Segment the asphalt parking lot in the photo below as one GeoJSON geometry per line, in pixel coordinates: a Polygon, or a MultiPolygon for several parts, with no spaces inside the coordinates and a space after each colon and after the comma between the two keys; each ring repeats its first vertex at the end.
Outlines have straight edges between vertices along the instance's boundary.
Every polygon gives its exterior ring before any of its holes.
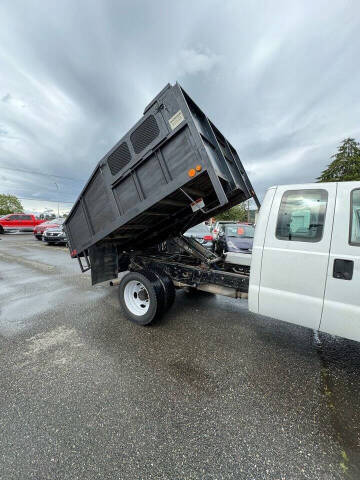
{"type": "Polygon", "coordinates": [[[0,354],[1,365],[0,388],[0,478],[5,480],[20,479],[245,479],[360,479],[360,344],[324,335],[316,336],[312,331],[249,314],[244,301],[208,296],[190,297],[178,291],[176,302],[163,321],[152,327],[139,327],[127,321],[119,311],[116,288],[105,285],[91,287],[89,274],[81,274],[76,261],[71,260],[65,247],[47,246],[27,235],[0,235],[0,354]]]}

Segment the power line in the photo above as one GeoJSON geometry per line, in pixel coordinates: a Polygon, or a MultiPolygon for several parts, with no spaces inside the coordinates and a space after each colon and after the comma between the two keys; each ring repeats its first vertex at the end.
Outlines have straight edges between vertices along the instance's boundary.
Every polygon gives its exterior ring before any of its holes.
{"type": "Polygon", "coordinates": [[[36,175],[40,175],[42,176],[49,177],[60,178],[69,180],[73,181],[82,182],[82,180],[68,177],[56,175],[49,174],[35,171],[30,171],[30,170],[7,167],[0,166],[0,169],[2,169],[20,172],[24,173],[28,173],[36,175]]]}
{"type": "Polygon", "coordinates": [[[52,203],[54,203],[67,204],[65,203],[72,204],[76,202],[74,201],[67,201],[55,200],[51,200],[40,198],[32,198],[20,197],[16,197],[20,200],[25,200],[40,201],[44,201],[52,203]]]}

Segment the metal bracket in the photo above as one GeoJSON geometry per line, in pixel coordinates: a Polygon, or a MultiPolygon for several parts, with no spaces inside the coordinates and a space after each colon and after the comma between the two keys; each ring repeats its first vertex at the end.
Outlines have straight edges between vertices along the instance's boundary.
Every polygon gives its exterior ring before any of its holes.
{"type": "Polygon", "coordinates": [[[80,268],[82,272],[83,273],[91,269],[90,261],[89,260],[88,256],[84,250],[84,255],[83,255],[85,259],[86,265],[85,267],[82,262],[80,257],[78,255],[77,257],[78,263],[79,261],[80,268]]]}
{"type": "Polygon", "coordinates": [[[197,241],[195,239],[186,237],[182,235],[180,237],[176,237],[172,238],[175,244],[187,253],[199,259],[205,263],[209,265],[221,260],[221,258],[217,256],[204,247],[197,241]]]}

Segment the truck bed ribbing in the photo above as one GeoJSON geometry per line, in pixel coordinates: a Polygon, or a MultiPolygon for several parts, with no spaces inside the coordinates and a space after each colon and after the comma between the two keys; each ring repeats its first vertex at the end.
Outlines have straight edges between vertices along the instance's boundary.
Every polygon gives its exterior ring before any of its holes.
{"type": "Polygon", "coordinates": [[[90,251],[90,264],[93,251],[97,249],[96,261],[98,262],[100,251],[108,252],[115,248],[119,252],[148,248],[171,237],[178,236],[189,228],[251,197],[257,200],[250,182],[235,149],[179,85],[172,86],[168,84],[145,109],[143,117],[98,163],[65,222],[70,248],[74,257],[90,251]]]}

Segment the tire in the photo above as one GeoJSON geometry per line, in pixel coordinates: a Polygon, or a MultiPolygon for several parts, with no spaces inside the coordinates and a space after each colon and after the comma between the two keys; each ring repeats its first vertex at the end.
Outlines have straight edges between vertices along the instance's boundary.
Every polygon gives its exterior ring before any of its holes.
{"type": "Polygon", "coordinates": [[[40,236],[35,236],[35,238],[39,241],[43,240],[42,239],[42,237],[40,236]]]}
{"type": "Polygon", "coordinates": [[[124,314],[129,320],[139,325],[148,325],[163,314],[165,309],[165,294],[163,284],[155,273],[147,270],[142,270],[138,272],[131,272],[125,275],[122,280],[119,287],[119,301],[124,314]]]}
{"type": "Polygon", "coordinates": [[[162,284],[164,291],[165,298],[164,313],[173,305],[175,298],[175,288],[173,282],[169,276],[164,272],[155,270],[154,272],[157,276],[162,284]]]}
{"type": "Polygon", "coordinates": [[[2,226],[0,224],[0,234],[4,234],[4,230],[2,226]]]}

